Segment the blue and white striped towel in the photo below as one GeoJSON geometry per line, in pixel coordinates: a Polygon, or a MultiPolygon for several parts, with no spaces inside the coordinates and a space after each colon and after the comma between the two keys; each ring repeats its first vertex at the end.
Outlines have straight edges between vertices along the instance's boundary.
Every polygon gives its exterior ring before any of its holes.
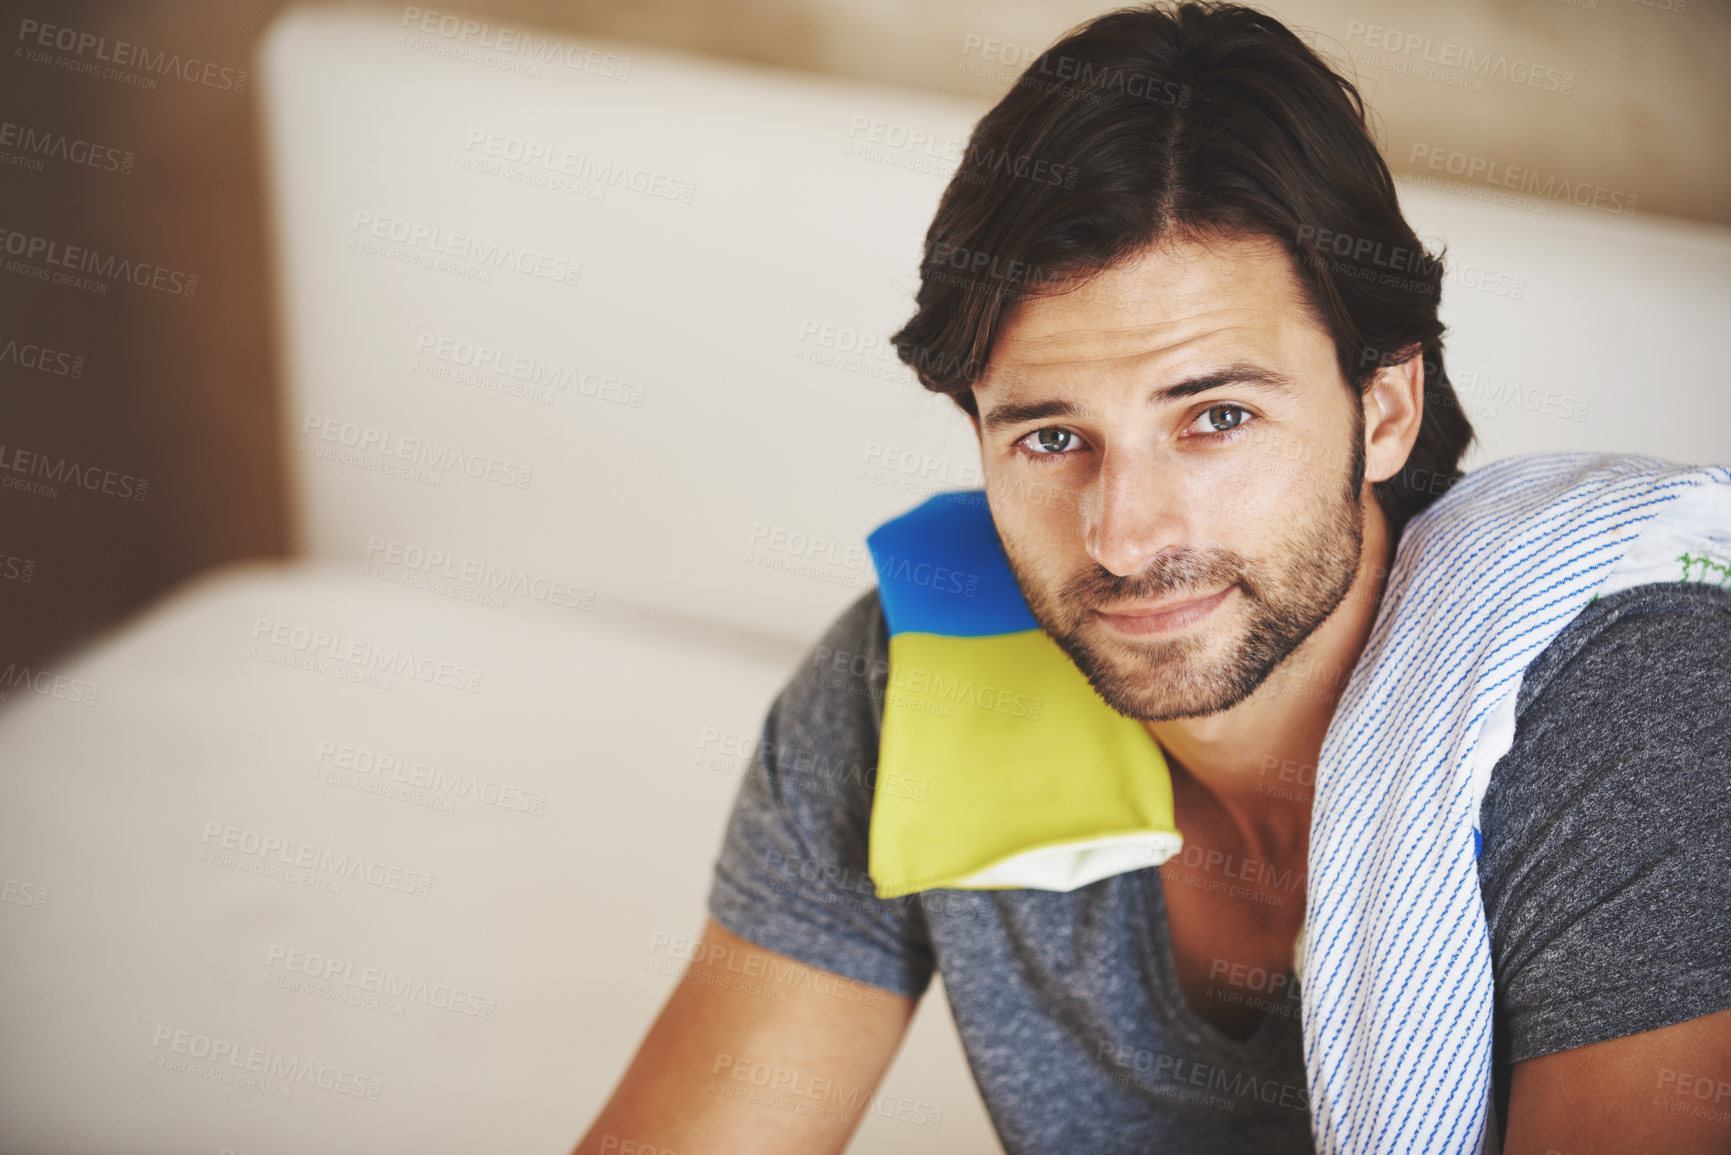
{"type": "Polygon", "coordinates": [[[1305,1058],[1315,1144],[1322,1153],[1478,1153],[1490,1143],[1493,973],[1477,870],[1479,806],[1493,767],[1512,745],[1516,696],[1526,667],[1595,596],[1654,582],[1721,579],[1731,561],[1731,467],[1686,468],[1650,458],[1569,454],[1513,458],[1475,469],[1405,529],[1366,648],[1343,694],[1319,757],[1309,859],[1308,899],[1300,958],[1305,1058]]]}

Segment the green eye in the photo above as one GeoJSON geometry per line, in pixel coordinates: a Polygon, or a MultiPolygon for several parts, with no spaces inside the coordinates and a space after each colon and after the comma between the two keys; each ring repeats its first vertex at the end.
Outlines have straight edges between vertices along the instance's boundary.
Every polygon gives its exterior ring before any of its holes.
{"type": "Polygon", "coordinates": [[[1076,435],[1067,430],[1055,427],[1034,430],[1024,440],[1033,454],[1039,456],[1052,456],[1061,455],[1075,445],[1076,435]]]}
{"type": "Polygon", "coordinates": [[[1241,426],[1248,415],[1248,411],[1237,405],[1223,404],[1210,407],[1202,415],[1202,419],[1208,426],[1208,432],[1221,433],[1228,432],[1241,426]]]}

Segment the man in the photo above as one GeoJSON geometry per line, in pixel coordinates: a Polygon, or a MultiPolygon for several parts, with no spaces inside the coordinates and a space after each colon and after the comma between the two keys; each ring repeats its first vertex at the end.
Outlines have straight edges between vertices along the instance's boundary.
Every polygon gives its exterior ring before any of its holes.
{"type": "MultiPolygon", "coordinates": [[[[718,861],[702,948],[579,1150],[793,1152],[842,1150],[933,972],[940,970],[976,1081],[1007,1152],[1257,1151],[1478,1149],[1483,1087],[1494,1104],[1488,1144],[1508,1152],[1731,1151],[1731,693],[1716,669],[1731,650],[1731,596],[1699,566],[1569,603],[1520,659],[1502,753],[1474,793],[1466,863],[1495,981],[1494,1021],[1468,1022],[1434,1054],[1377,1052],[1348,1080],[1333,1040],[1373,1034],[1376,991],[1345,990],[1352,935],[1321,913],[1354,884],[1371,891],[1362,953],[1440,933],[1423,904],[1459,897],[1370,884],[1335,866],[1364,840],[1318,810],[1315,797],[1414,769],[1347,749],[1403,640],[1436,647],[1410,624],[1479,595],[1438,578],[1449,510],[1494,510],[1497,494],[1452,487],[1471,432],[1447,380],[1437,310],[1443,268],[1406,226],[1354,91],[1277,22],[1244,8],[1186,5],[1105,15],[1049,49],[978,127],[929,233],[918,312],[895,340],[926,387],[953,396],[978,435],[990,518],[1028,612],[1115,714],[1140,722],[1161,758],[1182,850],[1153,866],[1115,867],[1076,886],[902,887],[879,863],[890,798],[920,793],[945,766],[879,763],[886,721],[910,700],[880,590],[864,595],[836,622],[773,706],[718,861]],[[1367,1088],[1395,1061],[1439,1070],[1451,1114],[1367,1088]],[[787,1074],[822,1111],[767,1106],[734,1071],[787,1074]],[[1312,944],[1346,1036],[1309,1021],[1312,944]],[[745,960],[778,978],[782,1000],[731,988],[745,960]],[[877,766],[877,780],[809,771],[817,766],[877,766]],[[1470,1043],[1495,1035],[1485,1083],[1470,1043]],[[1028,179],[1038,161],[1075,181],[1028,179]]],[[[1448,697],[1440,676],[1396,693],[1389,732],[1448,697]]],[[[1431,834],[1388,824],[1374,832],[1397,858],[1431,834]]],[[[1532,584],[1497,622],[1532,616],[1532,584]]]]}

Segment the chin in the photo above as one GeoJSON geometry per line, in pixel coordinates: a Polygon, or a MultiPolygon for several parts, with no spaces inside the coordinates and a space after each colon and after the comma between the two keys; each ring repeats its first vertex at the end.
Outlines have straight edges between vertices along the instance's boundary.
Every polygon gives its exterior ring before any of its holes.
{"type": "Polygon", "coordinates": [[[1231,708],[1252,694],[1263,678],[1246,679],[1243,671],[1219,656],[1223,647],[1193,633],[1180,638],[1139,639],[1122,637],[1096,619],[1093,630],[1084,630],[1085,637],[1056,638],[1101,698],[1121,714],[1143,721],[1156,722],[1204,716],[1231,708]]]}

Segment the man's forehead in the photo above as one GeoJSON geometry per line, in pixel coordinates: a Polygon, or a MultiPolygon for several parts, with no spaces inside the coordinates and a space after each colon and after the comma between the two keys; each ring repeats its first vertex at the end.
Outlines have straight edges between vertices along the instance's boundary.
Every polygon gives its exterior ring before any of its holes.
{"type": "Polygon", "coordinates": [[[1173,241],[1157,244],[1063,294],[1026,300],[1013,311],[999,335],[984,384],[1013,383],[1017,375],[1041,376],[1041,369],[1082,362],[1115,363],[1129,371],[1150,360],[1182,362],[1194,356],[1214,356],[1228,348],[1242,354],[1275,354],[1295,336],[1294,329],[1314,327],[1288,256],[1279,244],[1263,237],[1209,242],[1173,241]]]}

